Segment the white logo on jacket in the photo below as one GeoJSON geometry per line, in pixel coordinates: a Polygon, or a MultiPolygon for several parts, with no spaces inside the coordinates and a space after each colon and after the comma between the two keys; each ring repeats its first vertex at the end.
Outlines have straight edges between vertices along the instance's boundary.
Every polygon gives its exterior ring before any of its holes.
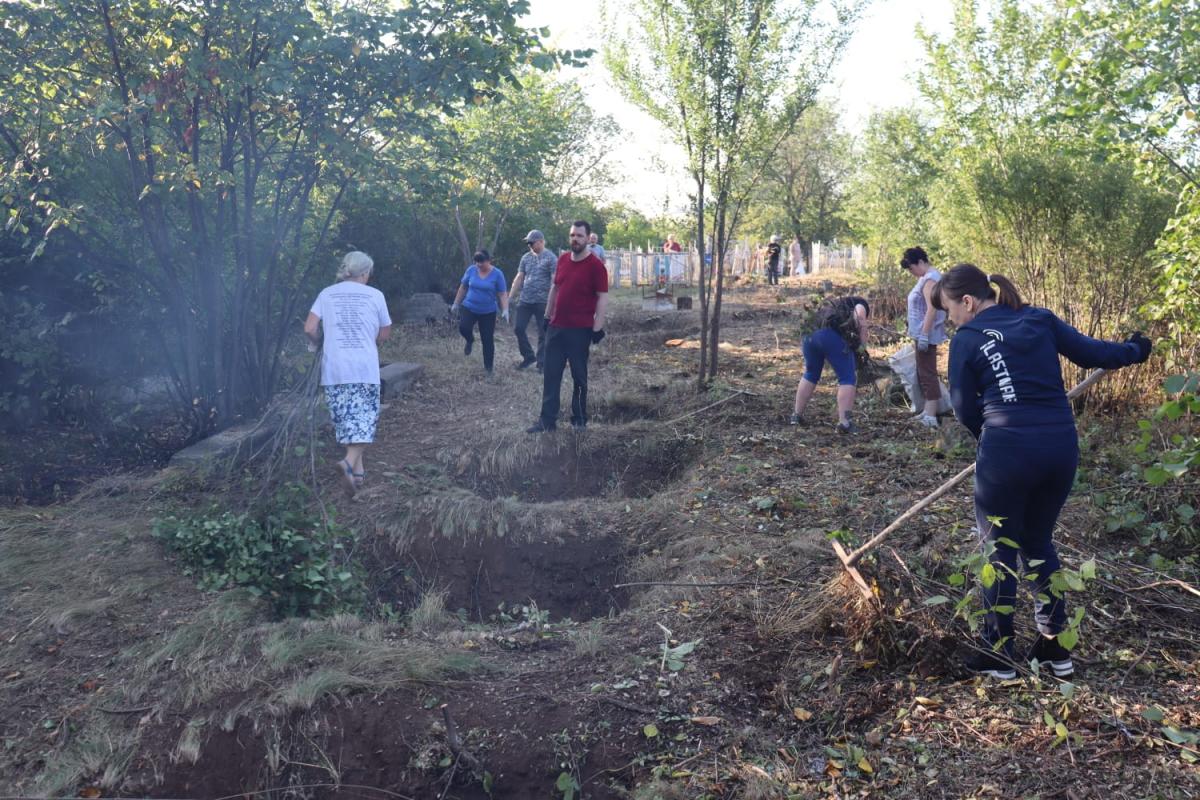
{"type": "Polygon", "coordinates": [[[994,329],[984,329],[983,332],[985,335],[990,337],[998,341],[1003,342],[1004,338],[1003,334],[999,331],[994,329]]]}
{"type": "MultiPolygon", "coordinates": [[[[1002,395],[1003,403],[1013,403],[1018,401],[1014,385],[1005,361],[1001,353],[996,348],[997,342],[994,338],[982,344],[979,350],[990,363],[993,371],[998,381],[998,386],[1002,395]]],[[[1002,338],[998,331],[985,331],[985,333],[995,333],[1002,338]]]]}

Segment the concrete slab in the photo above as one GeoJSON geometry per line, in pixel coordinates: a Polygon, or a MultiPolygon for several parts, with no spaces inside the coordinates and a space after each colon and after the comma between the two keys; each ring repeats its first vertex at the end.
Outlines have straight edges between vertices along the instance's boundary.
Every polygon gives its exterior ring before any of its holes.
{"type": "Polygon", "coordinates": [[[231,460],[235,462],[243,460],[268,441],[277,429],[279,416],[271,415],[260,424],[258,421],[231,427],[175,453],[169,461],[169,466],[198,467],[212,464],[219,461],[231,460]]]}

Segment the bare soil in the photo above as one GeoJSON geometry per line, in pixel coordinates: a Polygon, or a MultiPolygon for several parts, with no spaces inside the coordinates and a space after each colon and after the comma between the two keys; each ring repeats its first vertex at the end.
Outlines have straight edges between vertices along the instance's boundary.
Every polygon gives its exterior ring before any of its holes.
{"type": "MultiPolygon", "coordinates": [[[[817,284],[796,279],[783,290],[737,286],[728,299],[718,385],[696,394],[694,314],[641,312],[633,295],[616,299],[609,337],[592,355],[592,420],[587,431],[528,437],[540,394],[540,376],[514,370],[516,344],[501,331],[494,379],[448,330],[402,332],[387,356],[426,364],[426,377],[383,411],[378,441],[367,452],[368,485],[352,502],[342,498],[334,469],[314,472],[322,499],[355,532],[373,603],[359,612],[318,620],[279,620],[244,590],[203,593],[150,533],[155,516],[220,501],[234,508],[259,489],[254,465],[224,482],[179,473],[121,474],[94,483],[73,500],[0,514],[0,794],[166,797],[426,798],[1179,797],[1200,794],[1189,734],[1200,730],[1200,601],[1167,580],[1196,584],[1196,562],[1164,545],[1153,561],[1129,530],[1106,534],[1089,496],[1116,478],[1102,426],[1086,418],[1085,478],[1063,517],[1059,538],[1068,567],[1095,557],[1099,576],[1073,603],[1087,609],[1072,686],[1028,674],[1006,684],[974,680],[957,665],[971,637],[952,609],[965,590],[945,583],[956,562],[974,551],[969,484],[937,502],[862,565],[878,596],[866,602],[845,579],[828,546],[830,532],[861,541],[972,460],[972,448],[947,420],[940,435],[920,428],[889,403],[886,385],[862,387],[857,407],[861,433],[845,438],[834,433],[833,386],[822,385],[801,427],[785,424],[800,367],[797,307],[817,284]],[[422,597],[445,595],[445,614],[418,618],[422,597]]],[[[1029,597],[1017,612],[1028,643],[1029,597]]],[[[327,443],[317,464],[337,459],[327,443]]]]}

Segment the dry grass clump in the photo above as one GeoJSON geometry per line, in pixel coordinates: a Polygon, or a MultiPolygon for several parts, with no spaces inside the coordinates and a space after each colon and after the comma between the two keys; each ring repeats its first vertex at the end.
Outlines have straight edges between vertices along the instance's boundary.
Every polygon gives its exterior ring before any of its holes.
{"type": "Polygon", "coordinates": [[[411,633],[415,635],[432,635],[445,630],[453,626],[455,619],[447,610],[448,591],[444,590],[431,590],[422,595],[420,600],[410,613],[408,617],[408,626],[411,633]]]}

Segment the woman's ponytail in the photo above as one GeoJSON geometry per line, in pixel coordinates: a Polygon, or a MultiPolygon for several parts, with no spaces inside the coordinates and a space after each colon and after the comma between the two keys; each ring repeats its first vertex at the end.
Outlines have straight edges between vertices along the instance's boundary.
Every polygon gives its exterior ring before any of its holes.
{"type": "Polygon", "coordinates": [[[945,310],[943,300],[948,298],[957,302],[965,296],[970,295],[981,301],[991,300],[1014,309],[1022,309],[1025,304],[1013,283],[1006,277],[998,274],[988,275],[973,264],[961,263],[953,267],[943,275],[933,295],[933,306],[939,310],[945,310]]]}
{"type": "Polygon", "coordinates": [[[996,302],[1016,310],[1023,308],[1025,304],[1014,284],[1005,276],[997,274],[988,275],[988,280],[994,289],[996,296],[996,302]]]}

